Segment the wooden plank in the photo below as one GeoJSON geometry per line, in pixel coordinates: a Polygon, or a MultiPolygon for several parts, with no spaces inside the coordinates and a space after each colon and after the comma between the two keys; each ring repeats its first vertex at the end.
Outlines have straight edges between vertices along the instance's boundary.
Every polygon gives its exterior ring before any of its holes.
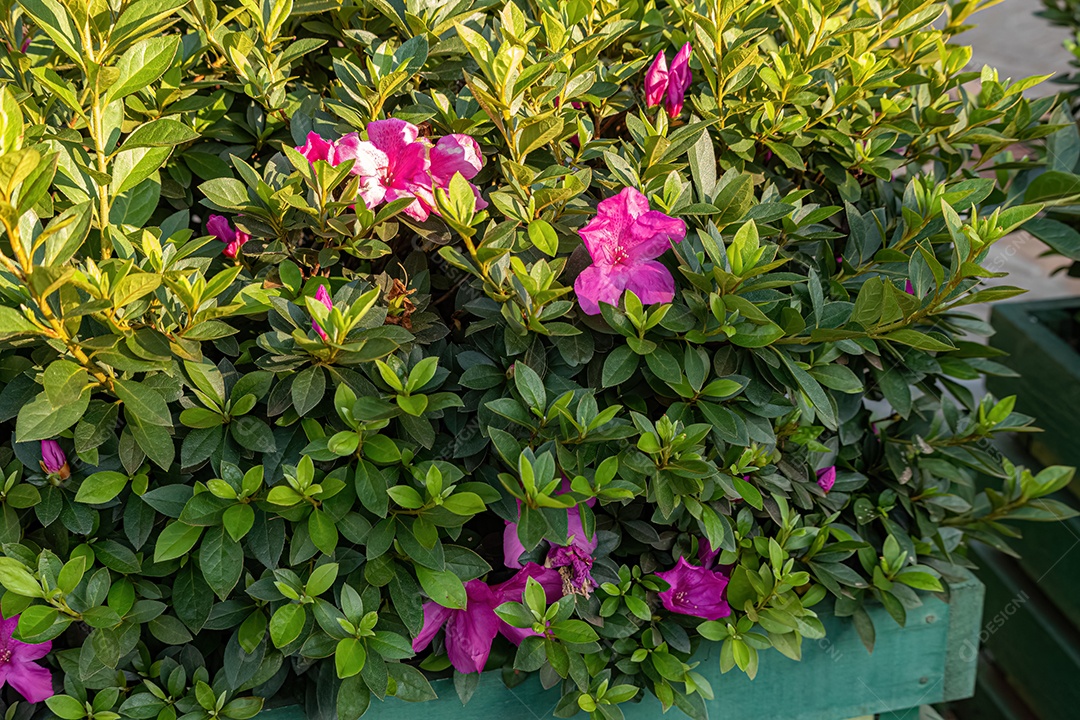
{"type": "MultiPolygon", "coordinates": [[[[997,333],[990,339],[992,345],[1011,354],[1001,362],[1018,373],[1019,377],[987,377],[987,388],[998,397],[1017,395],[1017,411],[1034,416],[1043,432],[1024,436],[1031,453],[1045,465],[1063,464],[1073,466],[1080,465],[1080,444],[1074,441],[1080,431],[1080,419],[1074,410],[1080,403],[1080,354],[1051,329],[1054,324],[1067,321],[1080,307],[1080,298],[1066,298],[1053,300],[999,304],[993,308],[990,322],[997,333]]],[[[1072,483],[1071,491],[1080,494],[1080,481],[1072,483]]]]}
{"type": "Polygon", "coordinates": [[[984,653],[980,657],[975,695],[969,699],[950,704],[947,709],[959,720],[1037,720],[1036,715],[1027,707],[1003,674],[984,653]]]}
{"type": "MultiPolygon", "coordinates": [[[[1016,561],[1023,571],[1055,607],[1066,616],[1074,627],[1080,628],[1080,516],[1059,522],[1025,522],[1016,526],[1024,534],[1022,539],[1009,541],[1009,545],[1021,556],[1016,561]]],[[[999,449],[1015,463],[1037,472],[1041,469],[1039,462],[1033,458],[1012,438],[996,442],[999,449]]],[[[1053,494],[1052,499],[1080,509],[1080,503],[1072,493],[1061,492],[1053,494]]],[[[980,480],[980,486],[985,482],[991,487],[1000,487],[1000,481],[993,479],[980,480]]]]}
{"type": "Polygon", "coordinates": [[[993,550],[980,546],[976,550],[976,561],[981,568],[978,574],[986,584],[986,601],[984,613],[983,634],[987,652],[1028,707],[1042,720],[1073,720],[1077,717],[1076,708],[1080,706],[1080,683],[1075,682],[1080,672],[1080,634],[1040,591],[1015,561],[993,550]]]}
{"type": "MultiPolygon", "coordinates": [[[[715,699],[708,703],[710,717],[746,720],[835,720],[911,708],[967,696],[973,689],[975,654],[963,651],[977,641],[983,588],[979,581],[974,577],[953,586],[949,603],[928,595],[923,605],[909,612],[907,625],[900,629],[880,606],[868,608],[878,631],[874,654],[867,653],[850,621],[821,612],[828,636],[820,642],[804,641],[803,661],[795,662],[774,651],[762,653],[758,677],[752,681],[737,671],[719,675],[719,644],[707,643],[693,657],[714,688],[715,699]]],[[[559,698],[558,692],[543,690],[535,676],[513,689],[505,688],[497,671],[483,674],[479,686],[468,706],[460,706],[451,679],[437,679],[431,684],[442,701],[437,704],[411,705],[389,697],[385,703],[374,702],[366,717],[375,720],[413,720],[425,714],[443,720],[509,717],[542,720],[549,718],[559,698]]],[[[622,705],[627,720],[654,720],[662,716],[660,703],[652,696],[639,703],[622,705]]],[[[303,720],[298,708],[285,708],[262,713],[269,720],[303,720]]]]}

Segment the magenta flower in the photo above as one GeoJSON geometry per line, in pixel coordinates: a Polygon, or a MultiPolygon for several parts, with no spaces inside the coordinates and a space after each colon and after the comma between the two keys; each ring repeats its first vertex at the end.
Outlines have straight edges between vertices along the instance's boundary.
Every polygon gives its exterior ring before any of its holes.
{"type": "Polygon", "coordinates": [[[309,132],[304,145],[295,148],[298,152],[306,158],[309,162],[313,163],[320,160],[330,162],[335,165],[331,160],[331,155],[334,149],[334,144],[324,139],[317,132],[309,132]]]}
{"type": "Polygon", "coordinates": [[[712,567],[721,552],[721,548],[713,548],[707,539],[702,539],[699,544],[698,555],[698,559],[702,566],[707,568],[712,567]]]}
{"type": "Polygon", "coordinates": [[[699,617],[709,620],[718,620],[731,614],[731,610],[723,594],[729,580],[722,572],[691,565],[681,556],[672,571],[654,573],[670,585],[669,589],[658,593],[663,605],[669,612],[699,617]]]}
{"type": "MultiPolygon", "coordinates": [[[[459,173],[467,180],[472,180],[483,167],[483,159],[479,144],[472,137],[462,134],[452,134],[441,137],[430,150],[430,172],[432,189],[437,188],[447,189],[455,173],[459,173]]],[[[482,210],[488,206],[480,195],[478,188],[470,183],[476,200],[476,210],[482,210]]],[[[427,196],[420,196],[422,201],[427,196]]],[[[433,205],[430,209],[434,211],[433,205]]]]}
{"type": "Polygon", "coordinates": [[[54,695],[51,671],[33,662],[44,657],[51,651],[51,641],[35,644],[28,644],[15,639],[13,635],[18,624],[19,614],[11,618],[0,620],[0,687],[7,683],[30,703],[38,703],[54,695]]]}
{"type": "Polygon", "coordinates": [[[233,228],[228,219],[219,215],[210,215],[207,224],[207,232],[227,244],[223,252],[226,257],[235,258],[238,254],[243,244],[250,240],[250,235],[242,231],[233,228]]]}
{"type": "Polygon", "coordinates": [[[49,474],[60,474],[65,478],[70,475],[65,454],[59,444],[56,440],[42,440],[40,446],[42,455],[41,466],[44,471],[49,474]]]}
{"type": "Polygon", "coordinates": [[[686,227],[683,221],[649,209],[648,199],[635,189],[627,187],[618,194],[599,203],[596,216],[578,232],[594,262],[577,276],[574,288],[584,313],[591,315],[600,314],[599,302],[617,306],[624,290],[631,290],[645,304],[669,302],[674,298],[675,283],[670,271],[656,259],[669,249],[671,242],[680,243],[686,235],[686,227]]]}
{"type": "MultiPolygon", "coordinates": [[[[545,567],[558,569],[563,582],[563,594],[577,593],[588,597],[595,584],[591,575],[594,553],[598,545],[598,540],[595,535],[590,540],[584,530],[579,507],[575,506],[567,509],[568,535],[566,543],[553,545],[546,556],[545,567]]],[[[518,536],[518,523],[507,522],[504,531],[503,545],[505,566],[511,568],[521,568],[520,556],[527,550],[518,536]]],[[[564,476],[558,494],[570,492],[570,480],[564,476]]],[[[595,498],[591,498],[585,502],[590,506],[595,504],[595,498]]]]}
{"type": "Polygon", "coordinates": [[[660,105],[666,94],[669,81],[669,72],[666,57],[663,51],[659,51],[645,76],[644,87],[647,107],[651,108],[660,105]]]}
{"type": "Polygon", "coordinates": [[[466,608],[462,610],[446,608],[432,601],[423,604],[424,626],[412,643],[413,651],[418,652],[426,648],[440,629],[445,626],[445,645],[451,664],[457,671],[465,674],[482,672],[487,661],[495,636],[501,632],[511,642],[518,644],[526,637],[535,633],[530,629],[515,628],[501,620],[494,609],[505,602],[521,602],[528,577],[536,578],[544,588],[549,603],[559,598],[561,580],[556,572],[530,563],[509,580],[499,585],[490,586],[478,579],[465,583],[467,598],[466,608]]]}
{"type": "Polygon", "coordinates": [[[691,84],[692,76],[689,66],[689,62],[692,48],[690,43],[686,43],[675,56],[672,62],[668,77],[666,102],[665,106],[669,116],[673,119],[679,116],[682,110],[686,92],[691,84]]]}
{"type": "Polygon", "coordinates": [[[910,280],[906,280],[905,288],[905,292],[910,295],[914,295],[915,294],[913,286],[910,280]]]}
{"type": "Polygon", "coordinates": [[[418,221],[427,220],[434,202],[431,192],[430,162],[427,143],[418,140],[419,129],[414,125],[396,118],[370,122],[367,127],[368,141],[362,141],[354,134],[346,135],[338,144],[333,158],[336,163],[350,158],[356,161],[351,172],[361,178],[359,194],[368,209],[383,203],[409,197],[414,200],[403,212],[418,221]]]}
{"type": "MultiPolygon", "coordinates": [[[[320,285],[315,295],[315,299],[323,304],[329,310],[333,310],[333,303],[325,285],[320,285]]],[[[329,336],[316,320],[312,318],[312,327],[324,342],[329,340],[329,336]]]]}
{"type": "Polygon", "coordinates": [[[836,470],[835,465],[827,468],[820,469],[816,471],[818,485],[826,494],[832,490],[836,480],[836,470]]]}

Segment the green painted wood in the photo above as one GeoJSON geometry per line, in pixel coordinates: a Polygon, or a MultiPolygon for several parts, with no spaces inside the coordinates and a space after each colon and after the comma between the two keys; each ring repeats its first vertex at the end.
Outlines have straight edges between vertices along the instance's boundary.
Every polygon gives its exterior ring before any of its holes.
{"type": "MultiPolygon", "coordinates": [[[[1080,402],[1080,355],[1054,331],[1080,310],[1080,297],[1043,301],[1006,303],[993,307],[991,323],[997,333],[991,338],[991,345],[1010,354],[1001,362],[1018,373],[1018,377],[987,377],[987,388],[998,397],[1017,395],[1017,411],[1035,416],[1043,432],[1024,436],[1030,452],[1044,465],[1060,464],[1074,466],[1080,465],[1080,443],[1076,442],[1080,427],[1080,416],[1074,411],[1080,402]]],[[[1073,483],[1072,491],[1080,495],[1080,481],[1073,483]]]]}
{"type": "MultiPolygon", "coordinates": [[[[977,646],[983,587],[974,576],[953,586],[949,603],[928,596],[923,606],[910,612],[905,628],[898,627],[881,607],[869,608],[877,630],[876,651],[868,655],[850,621],[821,612],[828,637],[819,642],[805,641],[802,662],[793,661],[776,652],[762,653],[758,677],[752,681],[739,672],[719,674],[719,644],[708,643],[693,658],[713,686],[716,699],[707,704],[712,720],[835,720],[894,711],[970,696],[974,689],[976,653],[968,649],[977,646]]],[[[468,706],[460,705],[450,678],[432,681],[440,700],[415,706],[390,698],[382,704],[375,700],[365,717],[374,720],[416,720],[425,716],[435,720],[517,719],[546,720],[559,700],[559,692],[543,690],[535,676],[511,690],[505,687],[497,671],[483,674],[480,684],[468,706]]],[[[627,720],[654,720],[662,716],[659,702],[651,696],[641,703],[622,705],[627,720]]],[[[269,720],[305,720],[298,706],[265,711],[260,717],[269,720]]]]}
{"type": "MultiPolygon", "coordinates": [[[[1024,534],[1021,540],[1012,540],[1008,543],[1020,556],[1015,562],[1046,597],[1075,627],[1080,628],[1080,516],[1060,522],[1035,522],[1022,524],[1018,528],[1024,534]]],[[[1027,467],[1035,472],[1041,469],[1040,463],[1029,455],[1015,438],[996,443],[999,449],[1015,463],[1027,467]]],[[[1070,492],[1056,492],[1052,499],[1080,509],[1080,501],[1070,492]]],[[[1000,487],[999,480],[989,480],[989,487],[1000,487]]]]}
{"type": "Polygon", "coordinates": [[[1080,702],[1080,684],[1076,680],[1080,675],[1080,633],[1040,590],[1015,560],[985,547],[977,547],[978,576],[987,584],[983,624],[983,640],[988,655],[1026,705],[1042,720],[1075,720],[1080,702]]]}
{"type": "Polygon", "coordinates": [[[1035,720],[1036,716],[1019,696],[1001,671],[984,653],[979,658],[976,691],[972,698],[950,704],[948,708],[949,712],[959,720],[1035,720]]]}

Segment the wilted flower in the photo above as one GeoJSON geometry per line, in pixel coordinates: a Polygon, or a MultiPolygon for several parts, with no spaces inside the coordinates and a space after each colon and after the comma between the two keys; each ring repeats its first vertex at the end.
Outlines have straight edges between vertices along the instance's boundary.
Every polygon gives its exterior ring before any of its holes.
{"type": "Polygon", "coordinates": [[[834,486],[836,479],[836,470],[835,466],[828,466],[830,467],[820,469],[816,471],[817,479],[817,483],[822,490],[827,494],[834,486]]]}
{"type": "Polygon", "coordinates": [[[509,580],[499,585],[489,586],[478,578],[465,583],[467,606],[461,610],[446,608],[432,601],[423,604],[424,626],[412,644],[413,651],[419,652],[426,648],[440,629],[445,625],[445,645],[452,666],[460,673],[481,673],[487,661],[495,636],[500,632],[511,642],[518,644],[528,635],[534,634],[532,630],[513,627],[501,620],[494,609],[505,602],[520,602],[529,576],[535,578],[543,586],[549,603],[559,598],[561,580],[556,572],[530,563],[509,580]]]}
{"type": "MultiPolygon", "coordinates": [[[[326,285],[320,285],[315,295],[315,299],[323,304],[329,310],[333,309],[333,302],[327,290],[326,285]]],[[[312,329],[320,336],[323,341],[327,341],[330,337],[314,318],[312,320],[312,329]]]]}
{"type": "Polygon", "coordinates": [[[230,258],[236,258],[243,244],[250,240],[250,235],[242,231],[233,228],[228,219],[219,215],[211,215],[208,220],[207,225],[208,232],[226,244],[223,254],[230,258]]]}
{"type": "MultiPolygon", "coordinates": [[[[545,566],[549,568],[557,568],[563,581],[563,594],[577,593],[588,597],[595,584],[591,575],[594,553],[598,545],[598,539],[595,535],[590,539],[585,532],[582,521],[580,507],[574,506],[567,509],[567,542],[553,544],[546,557],[545,566]]],[[[504,531],[503,546],[505,567],[521,568],[520,556],[527,550],[518,536],[518,523],[507,522],[504,531]]],[[[558,494],[571,492],[570,480],[564,476],[558,494]]],[[[595,497],[586,501],[586,505],[591,506],[595,504],[595,497]]]]}
{"type": "Polygon", "coordinates": [[[19,614],[11,618],[0,620],[0,687],[7,683],[32,704],[40,702],[54,695],[51,672],[33,661],[44,657],[51,651],[51,641],[34,644],[30,644],[14,639],[13,634],[18,626],[19,614]]]}
{"type": "Polygon", "coordinates": [[[717,620],[731,614],[731,610],[723,594],[729,580],[721,571],[691,565],[681,556],[672,570],[655,574],[669,584],[669,589],[658,593],[665,608],[671,612],[699,617],[709,620],[717,620]]]}
{"type": "Polygon", "coordinates": [[[40,463],[42,468],[47,474],[59,476],[61,480],[66,480],[70,475],[70,469],[68,465],[66,456],[58,442],[50,439],[41,441],[41,446],[42,459],[40,463]]]}
{"type": "Polygon", "coordinates": [[[574,287],[580,304],[586,314],[594,315],[600,312],[599,302],[616,305],[625,290],[633,291],[643,304],[670,302],[674,298],[675,283],[670,271],[656,259],[670,248],[671,242],[680,243],[686,235],[686,227],[683,221],[649,209],[648,199],[636,189],[627,187],[618,194],[599,203],[596,216],[578,231],[594,263],[578,274],[574,287]]]}

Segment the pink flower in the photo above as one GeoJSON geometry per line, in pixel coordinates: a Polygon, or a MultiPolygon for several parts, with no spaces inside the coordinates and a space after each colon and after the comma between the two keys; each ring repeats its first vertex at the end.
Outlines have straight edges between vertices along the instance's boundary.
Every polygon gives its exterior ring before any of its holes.
{"type": "Polygon", "coordinates": [[[671,612],[699,617],[709,620],[717,620],[731,614],[731,610],[723,595],[729,579],[721,572],[691,565],[682,556],[672,570],[655,574],[669,584],[669,589],[658,593],[665,608],[671,612]]]}
{"type": "MultiPolygon", "coordinates": [[[[459,173],[467,180],[473,179],[483,167],[483,157],[478,143],[470,136],[462,134],[452,134],[441,137],[429,151],[432,192],[436,188],[447,189],[455,173],[459,173]]],[[[488,206],[475,186],[470,183],[476,200],[476,211],[482,210],[488,206]]],[[[433,206],[429,209],[434,210],[433,206]]]]}
{"type": "Polygon", "coordinates": [[[415,125],[396,118],[370,122],[367,127],[368,141],[362,141],[354,134],[344,136],[335,149],[334,161],[340,162],[347,158],[356,161],[351,172],[361,178],[359,194],[368,209],[383,203],[409,197],[415,199],[403,212],[420,222],[427,219],[434,204],[431,188],[430,164],[427,143],[418,140],[418,129],[415,125]]]}
{"type": "Polygon", "coordinates": [[[591,315],[600,314],[599,302],[617,305],[624,290],[631,290],[645,304],[669,302],[674,298],[675,283],[670,271],[655,259],[669,249],[671,242],[680,243],[686,235],[686,227],[683,221],[649,209],[648,199],[635,189],[627,187],[618,194],[599,203],[596,217],[578,231],[593,261],[575,280],[575,291],[584,313],[591,315]]]}
{"type": "Polygon", "coordinates": [[[250,240],[250,235],[242,231],[233,228],[227,218],[219,215],[210,215],[207,224],[207,231],[221,241],[227,243],[223,253],[226,257],[235,258],[238,254],[243,244],[250,240]]]}
{"type": "Polygon", "coordinates": [[[669,116],[673,119],[679,116],[682,110],[686,92],[692,82],[692,74],[689,67],[689,62],[692,48],[690,43],[686,43],[674,57],[668,77],[666,102],[665,106],[669,116]]]}
{"type": "Polygon", "coordinates": [[[41,443],[42,460],[40,464],[43,470],[50,475],[60,475],[63,480],[70,476],[70,470],[68,466],[66,456],[59,444],[56,440],[43,440],[41,443]]]}
{"type": "Polygon", "coordinates": [[[651,108],[660,105],[666,94],[669,81],[669,72],[665,53],[662,51],[657,53],[645,76],[644,87],[647,107],[651,108]]]}
{"type": "Polygon", "coordinates": [[[31,703],[38,703],[54,695],[51,672],[33,661],[44,658],[51,650],[51,641],[35,644],[30,644],[14,639],[13,634],[18,624],[19,614],[11,618],[0,620],[0,687],[7,683],[31,703]]]}
{"type": "MultiPolygon", "coordinates": [[[[315,299],[323,304],[329,310],[333,310],[333,303],[325,285],[320,285],[316,293],[315,299]]],[[[314,318],[312,321],[312,329],[320,336],[323,341],[329,341],[328,335],[314,318]]]]}
{"type": "Polygon", "coordinates": [[[830,492],[834,485],[836,480],[836,470],[835,466],[830,466],[827,468],[820,469],[816,471],[817,479],[817,483],[822,490],[826,493],[830,492]]]}
{"type": "Polygon", "coordinates": [[[334,144],[324,139],[317,132],[309,132],[304,145],[294,148],[311,163],[321,160],[331,162],[331,154],[334,148],[334,144]]]}
{"type": "Polygon", "coordinates": [[[702,539],[699,544],[698,558],[702,566],[708,568],[714,564],[721,551],[721,548],[713,548],[707,539],[702,539]]]}
{"type": "Polygon", "coordinates": [[[467,602],[464,610],[446,608],[432,601],[423,604],[424,626],[412,643],[413,651],[418,652],[426,648],[440,629],[445,626],[445,645],[452,666],[460,673],[483,672],[495,637],[500,632],[512,642],[518,645],[526,637],[535,633],[530,629],[515,628],[502,621],[495,612],[495,608],[506,602],[521,602],[528,577],[536,578],[544,588],[549,603],[558,600],[561,581],[556,572],[530,563],[509,580],[499,585],[489,586],[481,580],[472,580],[466,583],[467,602]]]}

